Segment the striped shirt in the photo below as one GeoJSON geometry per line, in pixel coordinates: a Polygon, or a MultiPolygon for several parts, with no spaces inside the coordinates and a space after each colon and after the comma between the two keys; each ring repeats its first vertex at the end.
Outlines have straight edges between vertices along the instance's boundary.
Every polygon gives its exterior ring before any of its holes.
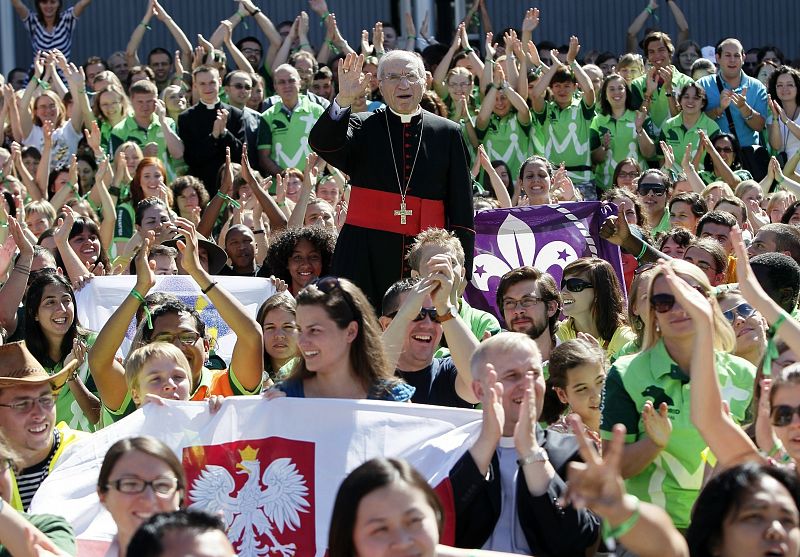
{"type": "Polygon", "coordinates": [[[28,510],[32,499],[41,484],[48,475],[51,462],[61,443],[61,436],[58,430],[53,429],[54,439],[53,446],[46,459],[37,464],[23,470],[16,476],[17,485],[23,509],[28,510]]]}
{"type": "Polygon", "coordinates": [[[72,37],[77,19],[74,13],[73,6],[60,13],[60,19],[51,32],[47,31],[44,25],[39,19],[35,10],[29,10],[29,14],[24,23],[28,30],[31,36],[31,44],[34,54],[40,51],[46,51],[57,49],[61,51],[69,61],[71,55],[72,41],[72,37]]]}

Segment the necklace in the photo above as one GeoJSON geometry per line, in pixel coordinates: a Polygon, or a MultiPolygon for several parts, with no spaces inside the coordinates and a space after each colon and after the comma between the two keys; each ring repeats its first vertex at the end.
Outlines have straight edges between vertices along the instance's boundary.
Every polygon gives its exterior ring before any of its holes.
{"type": "Polygon", "coordinates": [[[413,215],[413,210],[407,209],[405,199],[415,167],[422,141],[422,135],[424,131],[424,117],[420,112],[421,122],[421,127],[419,141],[408,179],[404,188],[400,179],[396,161],[388,118],[388,110],[384,111],[391,152],[393,160],[393,165],[401,197],[400,209],[393,211],[394,216],[400,216],[400,224],[407,224],[407,216],[413,215]]]}

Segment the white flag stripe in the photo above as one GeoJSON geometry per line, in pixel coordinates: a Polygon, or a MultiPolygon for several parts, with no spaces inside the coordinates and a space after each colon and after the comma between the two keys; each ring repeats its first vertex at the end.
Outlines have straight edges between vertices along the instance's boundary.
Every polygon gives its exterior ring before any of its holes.
{"type": "MultiPolygon", "coordinates": [[[[100,505],[96,493],[96,482],[102,460],[108,447],[119,439],[137,435],[151,435],[160,439],[172,448],[180,458],[185,447],[212,446],[234,441],[255,440],[273,437],[314,443],[316,554],[322,556],[327,545],[328,524],[337,488],[347,473],[368,459],[378,456],[405,458],[434,486],[446,478],[450,469],[477,437],[481,424],[480,411],[388,402],[327,399],[281,399],[266,401],[259,397],[230,397],[224,401],[219,413],[211,417],[204,402],[169,402],[166,407],[150,404],[117,423],[70,447],[52,475],[44,482],[33,500],[31,512],[63,514],[73,525],[79,538],[111,540],[116,530],[108,514],[100,505]]],[[[270,462],[262,462],[262,473],[270,462]]]]}

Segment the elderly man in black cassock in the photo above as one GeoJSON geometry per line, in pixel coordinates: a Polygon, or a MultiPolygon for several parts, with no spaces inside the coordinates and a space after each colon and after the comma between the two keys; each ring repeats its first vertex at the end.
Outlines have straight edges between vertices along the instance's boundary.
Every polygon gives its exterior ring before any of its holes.
{"type": "Polygon", "coordinates": [[[340,232],[333,260],[333,274],[351,279],[364,291],[377,308],[390,285],[407,274],[404,257],[415,235],[430,227],[448,228],[459,237],[467,257],[465,268],[471,272],[474,240],[471,178],[469,172],[467,150],[458,124],[419,108],[426,85],[426,75],[422,60],[413,53],[395,50],[383,55],[377,70],[381,91],[388,107],[371,113],[352,114],[350,108],[355,99],[365,94],[371,75],[362,75],[363,57],[349,54],[339,68],[339,92],[331,106],[317,121],[309,136],[309,144],[325,160],[348,175],[352,186],[346,223],[340,232]]]}

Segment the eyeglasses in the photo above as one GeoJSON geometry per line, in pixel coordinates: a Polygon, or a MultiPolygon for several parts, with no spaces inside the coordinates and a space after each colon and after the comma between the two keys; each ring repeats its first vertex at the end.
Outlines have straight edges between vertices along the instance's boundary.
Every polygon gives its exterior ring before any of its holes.
{"type": "Polygon", "coordinates": [[[771,422],[773,426],[782,427],[790,425],[795,414],[800,415],[800,406],[794,407],[787,405],[779,405],[774,407],[771,412],[771,422]]]}
{"type": "Polygon", "coordinates": [[[472,82],[448,82],[448,85],[453,88],[467,88],[472,86],[472,82]]]}
{"type": "Polygon", "coordinates": [[[171,496],[178,488],[178,481],[176,477],[164,478],[158,478],[152,481],[146,481],[137,477],[128,477],[109,482],[106,486],[108,489],[112,487],[121,493],[130,494],[138,494],[143,493],[148,486],[152,489],[156,496],[164,498],[171,496]]]}
{"type": "Polygon", "coordinates": [[[420,81],[421,77],[417,74],[413,72],[406,74],[385,74],[381,80],[381,81],[385,81],[393,85],[398,84],[404,79],[410,84],[415,84],[420,81]]]}
{"type": "Polygon", "coordinates": [[[657,197],[661,197],[664,196],[667,190],[667,187],[661,184],[640,183],[637,187],[637,193],[641,196],[646,196],[651,193],[657,197]]]}
{"type": "Polygon", "coordinates": [[[169,333],[162,333],[152,338],[152,342],[162,342],[174,344],[176,338],[183,346],[190,346],[196,343],[201,336],[198,332],[185,332],[177,335],[169,333]]]}
{"type": "Polygon", "coordinates": [[[243,89],[246,90],[252,90],[252,85],[249,85],[241,83],[235,83],[230,85],[236,89],[241,90],[243,89]]]}
{"type": "Polygon", "coordinates": [[[246,47],[241,49],[242,54],[256,54],[260,56],[262,53],[262,49],[258,48],[250,48],[246,47]]]}
{"type": "MultiPolygon", "coordinates": [[[[676,302],[676,298],[673,294],[665,293],[660,294],[655,294],[651,296],[650,301],[652,308],[658,313],[666,313],[673,309],[676,302]]],[[[696,290],[705,296],[706,296],[705,290],[699,286],[691,286],[696,290]]]]}
{"type": "Polygon", "coordinates": [[[579,278],[570,278],[568,279],[562,279],[561,286],[562,290],[566,289],[571,292],[575,293],[579,293],[588,288],[593,288],[592,282],[591,283],[579,278]]]}
{"type": "MultiPolygon", "coordinates": [[[[411,321],[416,322],[420,322],[424,320],[428,316],[432,321],[436,321],[438,314],[437,310],[435,308],[431,308],[421,307],[420,311],[416,317],[411,321]]],[[[386,316],[393,318],[397,315],[398,311],[394,311],[386,316]]]]}
{"type": "Polygon", "coordinates": [[[742,303],[727,311],[723,312],[723,314],[728,321],[732,323],[737,315],[743,319],[747,319],[753,315],[757,311],[753,307],[746,303],[742,303]]]}
{"type": "Polygon", "coordinates": [[[4,407],[12,409],[15,412],[19,414],[27,414],[32,410],[37,402],[45,410],[49,410],[53,408],[55,404],[55,396],[51,394],[50,395],[46,395],[36,398],[31,398],[23,399],[11,404],[0,404],[0,407],[4,407]]]}
{"type": "Polygon", "coordinates": [[[503,306],[505,310],[512,311],[516,309],[518,305],[525,309],[527,309],[541,302],[545,301],[543,298],[535,296],[525,296],[519,300],[508,298],[503,300],[503,306]]]}

